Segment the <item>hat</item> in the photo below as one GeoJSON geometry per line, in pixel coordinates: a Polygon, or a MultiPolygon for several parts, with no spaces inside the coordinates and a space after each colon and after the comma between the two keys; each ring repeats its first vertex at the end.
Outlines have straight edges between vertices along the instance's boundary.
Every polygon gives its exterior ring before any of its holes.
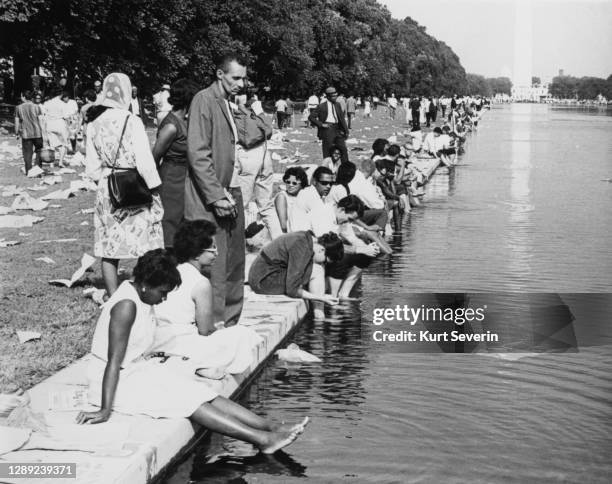
{"type": "Polygon", "coordinates": [[[162,89],[170,90],[170,85],[166,83],[162,85],[162,89]]]}
{"type": "Polygon", "coordinates": [[[329,87],[325,90],[325,94],[328,95],[332,95],[337,94],[337,93],[334,87],[329,87]]]}

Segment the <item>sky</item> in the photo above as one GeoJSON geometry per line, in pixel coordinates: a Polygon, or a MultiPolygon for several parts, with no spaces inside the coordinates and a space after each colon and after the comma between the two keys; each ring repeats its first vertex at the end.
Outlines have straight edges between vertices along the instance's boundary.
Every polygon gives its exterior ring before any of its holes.
{"type": "Polygon", "coordinates": [[[467,72],[493,77],[506,76],[512,78],[514,62],[515,1],[526,1],[531,7],[533,23],[532,62],[532,75],[548,81],[563,68],[564,74],[578,77],[591,76],[606,78],[612,74],[612,0],[377,0],[386,6],[394,18],[402,19],[408,16],[426,28],[427,33],[449,45],[458,56],[467,72]]]}

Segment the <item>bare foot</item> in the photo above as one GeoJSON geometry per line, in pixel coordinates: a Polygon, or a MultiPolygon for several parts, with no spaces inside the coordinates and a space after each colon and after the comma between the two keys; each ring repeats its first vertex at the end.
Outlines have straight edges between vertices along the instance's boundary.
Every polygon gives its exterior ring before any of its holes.
{"type": "Polygon", "coordinates": [[[220,380],[224,378],[226,374],[225,367],[218,367],[216,368],[200,368],[195,371],[196,375],[200,377],[215,380],[220,380]]]}
{"type": "Polygon", "coordinates": [[[269,441],[267,445],[260,447],[260,451],[265,454],[272,454],[281,449],[289,445],[295,441],[299,435],[298,431],[288,432],[270,432],[268,439],[269,441]]]}
{"type": "Polygon", "coordinates": [[[297,431],[300,435],[304,431],[309,422],[309,417],[305,417],[300,423],[294,424],[280,423],[282,424],[273,425],[271,430],[274,432],[290,432],[297,431]]]}

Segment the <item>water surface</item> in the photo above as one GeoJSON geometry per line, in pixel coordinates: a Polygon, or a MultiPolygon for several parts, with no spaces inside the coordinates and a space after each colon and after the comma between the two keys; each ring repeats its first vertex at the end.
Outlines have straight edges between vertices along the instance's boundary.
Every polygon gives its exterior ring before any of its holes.
{"type": "Polygon", "coordinates": [[[323,359],[321,364],[292,365],[272,360],[245,395],[243,403],[259,414],[296,421],[306,414],[313,420],[306,433],[284,452],[270,457],[258,455],[250,445],[217,436],[206,442],[168,479],[167,483],[313,482],[409,483],[414,482],[609,482],[612,469],[612,337],[609,330],[584,335],[593,318],[603,321],[611,308],[607,296],[591,296],[586,305],[579,295],[560,295],[574,319],[570,326],[579,344],[562,352],[536,354],[515,360],[495,357],[500,348],[485,345],[474,354],[419,353],[372,341],[371,308],[403,302],[416,293],[447,292],[476,293],[502,291],[516,294],[504,296],[506,328],[518,338],[533,331],[534,315],[523,308],[529,293],[612,293],[612,245],[610,241],[612,184],[600,180],[612,178],[612,117],[532,105],[516,105],[493,109],[468,144],[462,163],[452,174],[437,175],[428,187],[425,206],[412,212],[401,235],[394,239],[395,252],[389,259],[377,261],[364,276],[359,293],[361,301],[333,310],[323,322],[304,321],[293,341],[323,359]]]}

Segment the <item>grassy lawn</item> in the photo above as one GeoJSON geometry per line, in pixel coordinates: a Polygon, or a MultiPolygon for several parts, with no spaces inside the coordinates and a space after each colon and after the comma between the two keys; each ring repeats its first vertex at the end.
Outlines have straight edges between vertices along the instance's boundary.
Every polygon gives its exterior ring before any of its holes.
{"type": "MultiPolygon", "coordinates": [[[[43,221],[29,228],[11,229],[0,229],[0,238],[22,241],[19,245],[0,249],[0,393],[29,388],[88,352],[99,309],[96,303],[82,294],[84,287],[103,287],[99,262],[72,288],[52,286],[47,281],[58,278],[69,278],[78,267],[83,253],[93,254],[93,214],[81,214],[81,209],[93,208],[95,193],[80,191],[75,197],[49,203],[60,208],[47,208],[39,212],[19,211],[17,215],[31,214],[46,217],[43,221]],[[17,330],[37,331],[42,334],[41,339],[20,344],[16,334],[17,330]],[[48,264],[34,259],[46,256],[54,260],[56,264],[48,264]],[[56,239],[77,239],[69,242],[42,242],[56,239]],[[88,225],[80,225],[87,220],[88,225]]],[[[394,123],[386,118],[386,110],[380,107],[369,120],[362,120],[359,115],[349,136],[358,138],[361,143],[347,145],[352,161],[358,161],[358,155],[365,155],[365,151],[349,151],[357,146],[368,150],[376,137],[387,137],[405,128],[401,109],[394,123]]],[[[308,128],[290,128],[285,130],[286,146],[287,150],[278,154],[292,156],[297,151],[304,156],[299,163],[321,163],[321,147],[316,141],[316,130],[308,128]]],[[[20,171],[23,159],[9,157],[0,149],[0,184],[27,188],[39,184],[40,179],[28,179],[20,171]]],[[[80,179],[77,174],[63,175],[63,183],[49,187],[44,191],[27,191],[35,198],[62,188],[68,188],[70,181],[80,179]]],[[[135,261],[125,261],[120,264],[128,276],[135,261]]],[[[19,144],[13,137],[0,136],[0,145],[7,140],[13,147],[19,144]]],[[[10,206],[15,197],[0,197],[0,206],[10,206]]],[[[293,164],[282,164],[275,160],[275,170],[280,173],[293,164]]],[[[294,115],[295,126],[303,126],[299,115],[294,115]]],[[[150,138],[154,139],[154,132],[150,131],[150,138]]]]}

